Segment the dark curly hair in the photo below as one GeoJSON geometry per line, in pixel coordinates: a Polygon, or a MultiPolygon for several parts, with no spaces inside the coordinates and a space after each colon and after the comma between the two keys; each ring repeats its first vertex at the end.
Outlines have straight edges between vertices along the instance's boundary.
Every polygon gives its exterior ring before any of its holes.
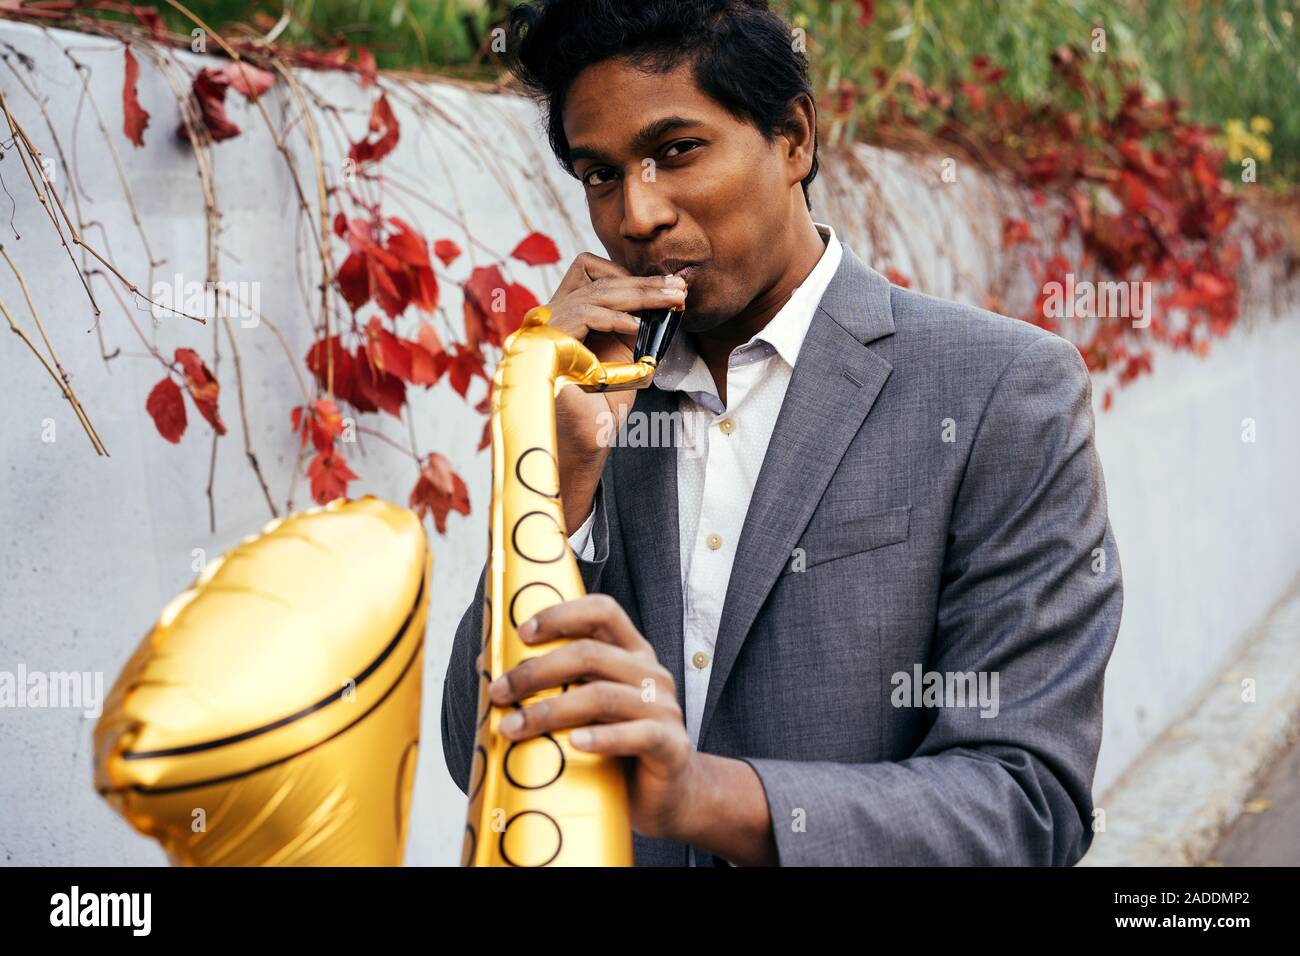
{"type": "MultiPolygon", "coordinates": [[[[511,8],[505,61],[526,93],[545,110],[550,147],[566,171],[576,178],[562,121],[567,92],[583,68],[620,56],[642,68],[664,73],[689,59],[697,86],[736,118],[754,125],[770,145],[789,123],[793,98],[804,92],[815,105],[806,56],[795,50],[790,27],[768,7],[767,0],[534,0],[511,8]]],[[[801,182],[808,209],[813,208],[807,192],[818,171],[816,130],[811,170],[801,182]]]]}

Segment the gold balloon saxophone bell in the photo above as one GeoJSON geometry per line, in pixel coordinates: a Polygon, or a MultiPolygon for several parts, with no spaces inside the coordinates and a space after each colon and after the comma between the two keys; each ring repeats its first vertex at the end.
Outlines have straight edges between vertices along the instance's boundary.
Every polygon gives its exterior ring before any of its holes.
{"type": "MultiPolygon", "coordinates": [[[[578,340],[549,326],[550,308],[541,305],[527,312],[519,329],[506,339],[492,384],[492,496],[489,523],[489,567],[484,596],[484,669],[480,675],[478,726],[470,776],[468,817],[462,853],[463,866],[630,866],[634,860],[624,759],[574,750],[567,729],[516,742],[500,737],[497,725],[512,709],[491,704],[487,685],[523,660],[550,652],[559,642],[531,648],[518,639],[517,627],[545,607],[583,596],[585,589],[576,560],[568,544],[559,486],[554,399],[570,383],[587,392],[634,389],[648,385],[681,317],[680,305],[654,320],[644,319],[633,362],[603,363],[578,340]]],[[[513,706],[520,707],[563,692],[551,687],[513,706]]]]}
{"type": "Polygon", "coordinates": [[[94,732],[95,788],[139,831],[159,840],[174,865],[399,865],[402,859],[417,754],[423,653],[431,558],[422,522],[408,510],[369,496],[353,501],[343,499],[274,521],[204,568],[193,585],[170,603],[116,680],[94,732]]]}

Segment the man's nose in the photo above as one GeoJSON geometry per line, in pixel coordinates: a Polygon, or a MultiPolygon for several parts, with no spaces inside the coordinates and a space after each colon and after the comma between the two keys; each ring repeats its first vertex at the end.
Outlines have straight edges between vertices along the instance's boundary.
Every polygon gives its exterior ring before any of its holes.
{"type": "Polygon", "coordinates": [[[643,170],[640,174],[624,177],[624,212],[622,230],[623,238],[631,240],[649,240],[661,229],[674,223],[675,211],[660,185],[646,177],[654,175],[652,169],[648,172],[643,170]]]}

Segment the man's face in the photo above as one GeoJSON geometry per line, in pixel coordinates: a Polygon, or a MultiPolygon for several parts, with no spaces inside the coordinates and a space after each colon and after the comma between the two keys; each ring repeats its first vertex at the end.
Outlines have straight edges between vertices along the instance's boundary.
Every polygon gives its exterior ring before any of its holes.
{"type": "Polygon", "coordinates": [[[689,288],[682,328],[692,332],[705,332],[737,316],[781,276],[797,211],[807,212],[799,182],[808,170],[797,155],[792,157],[784,135],[769,145],[755,127],[732,116],[696,86],[687,61],[668,74],[646,73],[621,58],[598,63],[581,72],[570,88],[563,119],[573,164],[587,198],[592,224],[610,259],[638,276],[675,272],[683,262],[699,263],[684,273],[689,288]]]}

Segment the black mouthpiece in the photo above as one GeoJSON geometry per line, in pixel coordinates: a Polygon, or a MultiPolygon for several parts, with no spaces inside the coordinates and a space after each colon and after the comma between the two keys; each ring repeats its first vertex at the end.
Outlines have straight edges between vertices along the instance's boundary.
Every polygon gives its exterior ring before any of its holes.
{"type": "Polygon", "coordinates": [[[684,314],[684,309],[667,308],[647,310],[636,313],[642,319],[634,351],[633,361],[636,362],[647,356],[652,357],[657,364],[662,361],[684,314]]]}

